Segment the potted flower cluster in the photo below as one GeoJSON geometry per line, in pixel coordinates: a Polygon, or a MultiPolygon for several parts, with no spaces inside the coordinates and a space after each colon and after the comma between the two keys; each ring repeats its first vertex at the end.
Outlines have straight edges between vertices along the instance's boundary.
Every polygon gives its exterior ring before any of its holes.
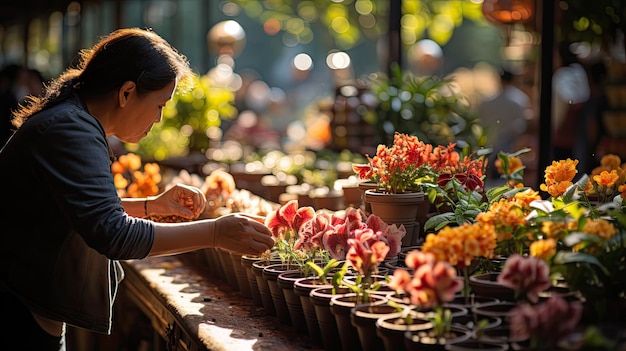
{"type": "Polygon", "coordinates": [[[417,219],[421,226],[426,222],[426,215],[429,211],[430,203],[435,203],[437,198],[441,193],[454,192],[453,184],[459,184],[470,187],[472,191],[482,187],[483,165],[482,160],[467,156],[462,157],[456,149],[456,144],[451,143],[446,146],[429,144],[419,140],[416,136],[396,132],[392,146],[387,146],[383,144],[378,145],[376,155],[372,156],[367,155],[368,163],[362,164],[353,164],[353,169],[360,179],[376,184],[376,189],[365,190],[365,199],[372,207],[372,211],[388,222],[401,224],[407,227],[408,238],[403,242],[404,246],[414,245],[417,241],[417,236],[411,237],[413,226],[417,219]],[[410,213],[403,215],[399,214],[411,203],[415,204],[410,213]],[[381,212],[385,209],[379,202],[392,205],[389,212],[381,212]]]}
{"type": "MultiPolygon", "coordinates": [[[[395,319],[396,323],[404,324],[406,332],[402,337],[410,340],[401,343],[419,343],[424,349],[431,345],[444,345],[452,340],[461,341],[469,338],[469,331],[452,327],[453,312],[444,304],[453,300],[457,291],[462,290],[463,282],[456,277],[456,270],[449,262],[437,259],[435,255],[417,250],[411,250],[405,258],[407,269],[401,268],[395,270],[391,279],[389,286],[398,293],[406,296],[408,304],[404,317],[395,319]],[[425,328],[412,328],[408,327],[416,322],[425,328]]],[[[386,326],[396,331],[398,327],[388,326],[389,320],[379,319],[380,334],[385,338],[394,336],[393,332],[388,333],[384,330],[386,326]]],[[[386,344],[386,349],[391,351],[393,343],[390,339],[386,344]]]]}
{"type": "MultiPolygon", "coordinates": [[[[376,271],[379,261],[397,255],[400,250],[402,239],[406,233],[403,227],[385,224],[378,216],[364,212],[360,209],[349,207],[344,210],[335,211],[321,210],[315,211],[309,206],[300,207],[297,200],[291,200],[266,217],[265,223],[270,229],[277,243],[266,259],[274,257],[283,265],[290,265],[290,269],[300,270],[302,277],[310,276],[315,274],[322,275],[322,280],[326,280],[326,274],[340,261],[346,261],[348,253],[355,272],[361,272],[351,288],[356,292],[360,292],[359,298],[364,298],[369,290],[373,288],[372,276],[376,271]]],[[[350,264],[345,262],[340,278],[334,280],[336,285],[342,284],[346,287],[347,282],[342,282],[350,264]]]]}

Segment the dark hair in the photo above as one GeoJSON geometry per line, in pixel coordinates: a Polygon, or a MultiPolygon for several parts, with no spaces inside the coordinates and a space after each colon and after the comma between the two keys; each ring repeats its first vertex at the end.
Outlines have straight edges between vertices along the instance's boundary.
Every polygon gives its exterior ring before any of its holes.
{"type": "Polygon", "coordinates": [[[175,80],[181,81],[193,76],[187,58],[181,54],[164,39],[152,31],[138,28],[126,28],[117,30],[102,39],[89,50],[82,50],[79,54],[78,65],[69,68],[47,86],[42,97],[33,97],[14,114],[13,124],[18,127],[29,117],[33,114],[50,107],[66,99],[72,92],[76,92],[82,97],[90,97],[107,94],[121,87],[124,82],[131,81],[136,83],[138,94],[159,90],[175,80]]]}

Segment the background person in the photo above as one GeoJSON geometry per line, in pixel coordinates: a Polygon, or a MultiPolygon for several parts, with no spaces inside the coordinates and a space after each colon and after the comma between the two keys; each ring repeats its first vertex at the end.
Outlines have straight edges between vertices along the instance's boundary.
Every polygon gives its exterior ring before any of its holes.
{"type": "Polygon", "coordinates": [[[500,79],[500,88],[496,94],[483,100],[477,109],[478,114],[483,126],[485,127],[487,140],[486,146],[493,148],[493,152],[489,156],[489,168],[495,173],[490,175],[493,177],[499,177],[496,167],[493,166],[499,152],[513,152],[516,145],[517,138],[526,131],[528,122],[532,117],[532,107],[530,99],[526,93],[514,85],[513,80],[514,76],[512,72],[502,68],[499,75],[500,79]]]}

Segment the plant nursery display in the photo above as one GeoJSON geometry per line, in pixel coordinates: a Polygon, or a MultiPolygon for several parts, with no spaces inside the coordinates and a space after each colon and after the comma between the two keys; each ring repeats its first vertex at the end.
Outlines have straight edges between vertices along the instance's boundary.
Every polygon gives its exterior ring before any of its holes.
{"type": "MultiPolygon", "coordinates": [[[[577,159],[556,160],[544,170],[544,183],[537,190],[523,184],[523,165],[518,157],[528,149],[510,153],[500,153],[495,164],[504,181],[501,186],[485,188],[482,157],[459,155],[452,145],[445,147],[426,144],[411,136],[397,133],[393,146],[380,146],[375,157],[367,157],[368,163],[355,163],[354,168],[363,180],[375,181],[378,193],[421,192],[434,195],[423,197],[431,204],[429,228],[419,245],[407,247],[402,242],[408,234],[403,224],[389,223],[363,206],[348,206],[339,210],[317,209],[293,199],[281,204],[266,201],[237,188],[228,172],[220,169],[204,179],[181,173],[169,181],[199,181],[212,207],[203,216],[214,216],[233,210],[261,215],[275,238],[275,247],[257,260],[290,266],[293,283],[281,283],[288,291],[291,311],[306,319],[297,322],[298,333],[318,333],[329,328],[332,312],[318,322],[313,305],[305,305],[314,288],[300,289],[297,279],[316,279],[324,289],[329,305],[335,296],[336,312],[347,303],[372,303],[370,295],[375,294],[387,300],[384,304],[395,307],[395,334],[379,331],[390,324],[382,316],[375,324],[379,345],[394,345],[393,349],[413,349],[416,342],[431,338],[441,349],[493,344],[496,332],[504,333],[499,348],[539,350],[556,349],[581,350],[591,347],[600,350],[612,350],[623,343],[624,335],[615,332],[610,326],[625,326],[626,298],[626,242],[624,238],[626,214],[622,200],[626,195],[626,169],[617,155],[605,155],[599,167],[589,174],[577,174],[577,159]],[[398,336],[400,329],[405,335],[402,343],[386,340],[391,334],[398,336]],[[455,330],[459,339],[442,341],[441,336],[455,330]],[[478,317],[469,323],[462,313],[478,317]]],[[[339,337],[321,346],[328,350],[346,348],[347,342],[339,337]]],[[[115,164],[115,170],[134,169],[137,177],[145,177],[137,171],[137,160],[125,159],[126,166],[115,164]]],[[[342,324],[343,333],[358,337],[356,326],[342,324]]],[[[282,324],[293,323],[287,314],[278,320],[282,324]]],[[[347,310],[334,317],[348,320],[347,310]]]]}

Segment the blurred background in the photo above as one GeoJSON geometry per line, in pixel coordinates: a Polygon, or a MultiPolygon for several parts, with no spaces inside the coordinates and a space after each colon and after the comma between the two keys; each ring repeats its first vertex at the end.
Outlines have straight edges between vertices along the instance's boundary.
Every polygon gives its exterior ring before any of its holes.
{"type": "MultiPolygon", "coordinates": [[[[603,154],[613,152],[624,155],[624,99],[624,32],[625,4],[620,0],[565,0],[544,2],[540,0],[270,0],[82,0],[26,0],[0,4],[0,67],[18,66],[39,72],[42,83],[59,74],[75,60],[77,51],[91,46],[102,36],[120,27],[150,27],[187,56],[199,77],[194,91],[177,94],[164,113],[164,118],[140,144],[127,145],[111,140],[119,152],[135,152],[144,159],[207,174],[214,168],[213,163],[231,164],[257,158],[277,149],[286,154],[313,152],[319,157],[325,152],[364,154],[373,153],[377,144],[388,141],[394,130],[417,134],[423,140],[443,145],[452,140],[468,152],[486,148],[510,152],[528,146],[534,151],[524,155],[529,183],[537,182],[535,172],[553,157],[558,103],[551,78],[566,63],[559,57],[558,46],[564,42],[589,73],[589,87],[596,81],[599,94],[619,97],[612,104],[593,111],[589,117],[600,130],[583,147],[576,141],[564,146],[573,155],[588,157],[590,166],[603,154]],[[593,67],[601,63],[605,73],[596,80],[592,79],[593,67]],[[418,80],[407,87],[398,88],[407,74],[418,80]],[[505,85],[516,88],[505,97],[505,85]]],[[[569,136],[573,140],[587,140],[586,135],[569,136]]],[[[3,84],[5,91],[9,80],[4,75],[3,84]]],[[[19,95],[28,94],[22,84],[19,95]]]]}

